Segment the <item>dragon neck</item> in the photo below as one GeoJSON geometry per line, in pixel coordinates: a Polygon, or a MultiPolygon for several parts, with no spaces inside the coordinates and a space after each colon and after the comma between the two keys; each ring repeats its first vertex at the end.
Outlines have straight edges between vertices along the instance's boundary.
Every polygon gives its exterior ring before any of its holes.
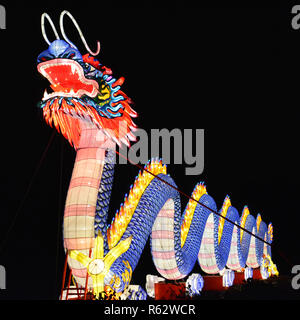
{"type": "Polygon", "coordinates": [[[95,235],[95,216],[97,205],[97,201],[98,193],[105,165],[106,152],[115,147],[114,143],[100,130],[88,122],[80,121],[81,130],[80,137],[74,166],[65,206],[64,221],[64,245],[67,250],[80,249],[88,249],[93,248],[95,235]]]}

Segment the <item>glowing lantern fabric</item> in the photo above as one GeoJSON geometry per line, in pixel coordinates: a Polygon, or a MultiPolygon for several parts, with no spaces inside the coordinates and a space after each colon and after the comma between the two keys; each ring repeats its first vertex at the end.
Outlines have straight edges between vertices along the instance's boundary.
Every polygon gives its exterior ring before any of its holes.
{"type": "MultiPolygon", "coordinates": [[[[127,287],[147,241],[150,236],[153,261],[158,272],[166,279],[180,279],[186,277],[192,270],[197,259],[203,271],[210,274],[220,273],[227,265],[228,269],[239,271],[246,267],[257,268],[262,264],[263,257],[271,254],[271,246],[252,236],[249,232],[271,244],[273,237],[273,228],[271,224],[267,227],[259,214],[255,220],[246,206],[241,217],[227,196],[218,215],[215,201],[207,192],[204,182],[197,184],[183,214],[181,214],[180,196],[174,181],[168,174],[162,160],[154,159],[139,173],[110,225],[107,220],[114,170],[114,151],[117,144],[133,142],[135,126],[131,118],[137,115],[130,105],[131,101],[121,89],[124,78],[115,79],[110,70],[89,54],[81,55],[77,48],[65,37],[65,41],[58,39],[49,44],[49,48],[38,56],[38,70],[51,84],[52,93],[45,92],[40,104],[46,122],[57,129],[70,143],[76,150],[76,158],[65,206],[64,223],[64,245],[69,256],[68,262],[78,286],[86,286],[98,296],[107,289],[122,293],[127,287]],[[242,231],[230,222],[245,228],[248,232],[242,231]]],[[[228,272],[228,282],[232,277],[232,272],[228,272]]]]}
{"type": "Polygon", "coordinates": [[[198,295],[200,295],[204,285],[204,281],[203,277],[199,274],[192,273],[188,278],[186,282],[186,286],[188,294],[192,297],[198,295]]]}

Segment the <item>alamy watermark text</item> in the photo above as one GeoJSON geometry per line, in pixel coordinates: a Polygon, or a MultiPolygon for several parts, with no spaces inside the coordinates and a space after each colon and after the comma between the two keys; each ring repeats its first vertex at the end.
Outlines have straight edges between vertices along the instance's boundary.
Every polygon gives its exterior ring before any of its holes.
{"type": "Polygon", "coordinates": [[[2,5],[0,5],[0,29],[6,29],[6,10],[4,6],[2,5]]]}

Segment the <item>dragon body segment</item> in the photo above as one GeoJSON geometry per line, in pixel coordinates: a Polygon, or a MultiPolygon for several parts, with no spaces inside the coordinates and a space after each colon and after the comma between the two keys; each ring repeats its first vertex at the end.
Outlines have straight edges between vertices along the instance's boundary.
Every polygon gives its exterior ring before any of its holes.
{"type": "Polygon", "coordinates": [[[203,271],[210,274],[222,273],[226,267],[240,272],[247,266],[254,268],[261,266],[264,256],[272,254],[270,246],[237,227],[238,225],[271,244],[273,237],[273,229],[271,223],[268,228],[259,215],[254,219],[246,206],[241,216],[231,204],[229,197],[226,197],[218,215],[213,212],[218,210],[215,201],[208,193],[203,183],[199,183],[195,188],[183,214],[181,214],[180,196],[174,181],[166,172],[166,167],[161,160],[154,159],[147,164],[144,170],[139,173],[110,225],[107,220],[114,173],[115,145],[123,143],[129,144],[134,138],[135,126],[131,118],[137,115],[130,106],[131,100],[120,90],[125,78],[117,80],[112,76],[112,72],[89,54],[82,56],[76,47],[67,41],[58,39],[49,44],[49,48],[41,53],[38,58],[38,71],[49,80],[54,91],[50,95],[46,92],[40,104],[45,119],[48,124],[56,127],[77,151],[74,167],[65,206],[64,221],[64,246],[68,255],[68,264],[77,283],[84,288],[87,281],[88,286],[97,296],[106,289],[122,292],[129,285],[133,271],[137,265],[148,238],[150,237],[153,261],[158,272],[167,279],[180,279],[186,277],[192,270],[197,259],[203,271]]]}

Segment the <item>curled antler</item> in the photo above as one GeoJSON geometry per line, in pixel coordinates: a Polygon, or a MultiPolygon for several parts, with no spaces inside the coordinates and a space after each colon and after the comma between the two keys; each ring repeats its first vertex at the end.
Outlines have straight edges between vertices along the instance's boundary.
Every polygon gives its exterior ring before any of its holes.
{"type": "Polygon", "coordinates": [[[72,21],[76,28],[79,33],[81,39],[86,49],[91,55],[95,56],[99,54],[100,50],[100,43],[101,42],[97,41],[97,49],[95,52],[91,51],[91,50],[87,44],[82,32],[79,26],[74,18],[69,11],[65,10],[61,12],[60,17],[60,28],[63,38],[64,36],[65,41],[69,43],[72,46],[76,48],[76,47],[68,38],[65,33],[63,23],[63,19],[65,14],[67,14],[72,21]]]}
{"type": "Polygon", "coordinates": [[[43,37],[47,44],[50,45],[50,42],[47,37],[45,29],[45,18],[46,18],[51,26],[57,40],[60,39],[60,38],[55,27],[53,22],[49,15],[47,13],[43,13],[41,16],[41,28],[43,37]]]}

